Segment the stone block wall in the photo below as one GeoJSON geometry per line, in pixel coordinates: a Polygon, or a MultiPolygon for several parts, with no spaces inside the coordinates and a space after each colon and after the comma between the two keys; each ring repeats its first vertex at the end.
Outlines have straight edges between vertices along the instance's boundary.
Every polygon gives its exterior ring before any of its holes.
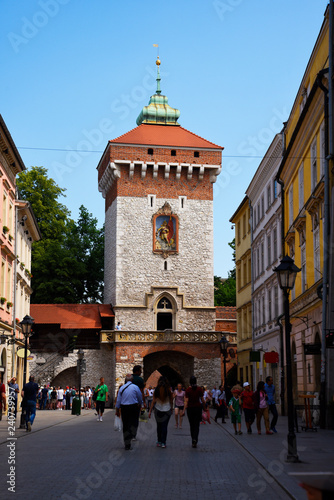
{"type": "Polygon", "coordinates": [[[218,387],[221,382],[221,362],[220,358],[205,359],[201,359],[195,358],[194,363],[194,373],[197,378],[197,384],[211,389],[215,386],[218,387]]]}
{"type": "Polygon", "coordinates": [[[162,286],[168,291],[169,287],[177,287],[179,294],[184,294],[184,303],[178,305],[178,317],[174,330],[214,330],[214,312],[184,309],[183,305],[200,308],[213,307],[213,221],[212,200],[186,200],[182,209],[179,199],[171,199],[157,198],[152,207],[147,197],[118,197],[106,212],[106,241],[105,302],[115,305],[115,322],[121,321],[126,329],[156,330],[154,311],[142,308],[146,305],[146,294],[150,294],[153,287],[160,288],[160,295],[163,291],[162,286]],[[153,228],[152,217],[164,204],[166,200],[171,206],[172,212],[179,217],[179,253],[168,257],[168,269],[164,270],[164,260],[161,255],[153,253],[153,228]],[[127,308],[120,310],[119,306],[141,306],[141,310],[127,312],[127,308]],[[125,321],[131,314],[134,318],[126,326],[125,321]]]}

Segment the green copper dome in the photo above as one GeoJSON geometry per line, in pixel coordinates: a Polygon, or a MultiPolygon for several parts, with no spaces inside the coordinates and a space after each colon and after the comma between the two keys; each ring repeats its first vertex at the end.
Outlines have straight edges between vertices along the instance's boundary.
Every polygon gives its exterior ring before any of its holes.
{"type": "Polygon", "coordinates": [[[168,105],[168,97],[161,95],[160,82],[160,70],[159,72],[160,61],[159,56],[156,62],[157,66],[157,90],[155,94],[150,98],[149,105],[144,107],[140,113],[136,121],[137,125],[146,124],[154,124],[175,125],[179,125],[177,121],[180,115],[180,110],[173,108],[168,105]]]}

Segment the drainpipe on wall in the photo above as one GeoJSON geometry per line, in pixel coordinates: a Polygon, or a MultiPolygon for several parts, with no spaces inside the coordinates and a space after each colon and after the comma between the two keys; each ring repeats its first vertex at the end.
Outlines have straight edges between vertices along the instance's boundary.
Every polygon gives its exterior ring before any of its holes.
{"type": "MultiPolygon", "coordinates": [[[[14,236],[15,237],[14,244],[14,251],[15,257],[14,266],[13,289],[13,334],[14,340],[16,337],[16,298],[17,268],[17,237],[18,233],[17,229],[18,217],[18,208],[15,204],[14,225],[15,229],[14,236]]],[[[12,360],[11,379],[16,375],[15,372],[16,371],[15,366],[15,355],[16,345],[15,342],[12,346],[12,360]]]]}

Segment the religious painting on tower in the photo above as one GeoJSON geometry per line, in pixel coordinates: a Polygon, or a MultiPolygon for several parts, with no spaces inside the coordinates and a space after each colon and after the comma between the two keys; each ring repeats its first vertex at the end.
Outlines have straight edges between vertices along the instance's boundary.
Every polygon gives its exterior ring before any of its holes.
{"type": "Polygon", "coordinates": [[[153,252],[161,254],[164,256],[170,253],[177,253],[178,249],[178,220],[176,216],[171,214],[161,214],[157,213],[153,218],[153,252]]]}

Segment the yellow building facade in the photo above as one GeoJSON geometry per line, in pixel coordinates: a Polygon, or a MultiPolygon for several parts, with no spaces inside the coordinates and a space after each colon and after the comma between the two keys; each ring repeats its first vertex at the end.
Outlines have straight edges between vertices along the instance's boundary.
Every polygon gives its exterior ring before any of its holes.
{"type": "Polygon", "coordinates": [[[328,63],[329,47],[328,10],[303,77],[288,120],[285,125],[284,134],[285,146],[281,165],[276,177],[282,188],[282,251],[294,259],[295,263],[301,270],[297,276],[295,287],[291,294],[290,314],[292,327],[291,334],[291,343],[294,399],[296,404],[301,404],[300,395],[308,392],[316,394],[315,404],[319,403],[318,398],[320,391],[322,324],[322,296],[324,253],[325,181],[328,130],[325,115],[328,84],[328,63]],[[319,354],[306,354],[307,350],[306,344],[318,344],[319,354]]]}
{"type": "Polygon", "coordinates": [[[238,362],[238,379],[242,382],[248,381],[253,386],[253,382],[252,363],[249,362],[250,356],[249,354],[252,349],[252,301],[251,246],[250,211],[247,195],[243,200],[230,220],[235,226],[235,242],[236,264],[236,296],[237,318],[237,340],[238,362]]]}

